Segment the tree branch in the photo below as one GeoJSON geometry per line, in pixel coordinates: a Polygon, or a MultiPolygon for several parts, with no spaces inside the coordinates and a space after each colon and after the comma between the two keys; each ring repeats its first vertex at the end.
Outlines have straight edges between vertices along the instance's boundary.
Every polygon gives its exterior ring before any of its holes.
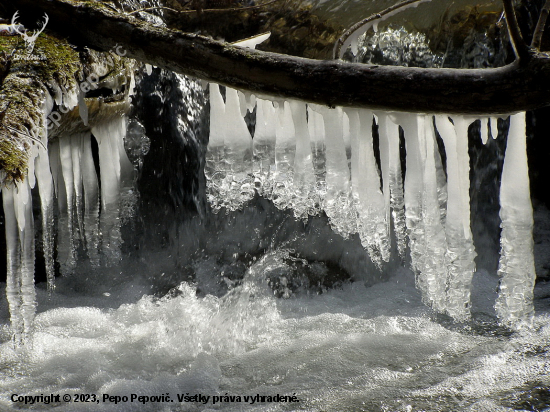
{"type": "Polygon", "coordinates": [[[153,26],[113,11],[99,3],[74,0],[8,0],[20,10],[34,10],[39,13],[47,12],[50,17],[49,29],[67,37],[74,44],[108,50],[118,46],[126,50],[126,56],[167,69],[262,95],[277,96],[333,106],[369,107],[373,109],[433,113],[501,114],[550,105],[550,55],[531,53],[524,64],[515,63],[501,68],[461,70],[453,69],[427,69],[347,63],[339,61],[321,61],[251,50],[217,41],[201,36],[153,26]]]}
{"type": "Polygon", "coordinates": [[[550,12],[550,0],[546,0],[545,4],[542,9],[534,32],[531,47],[537,50],[540,50],[541,43],[547,19],[550,12]]]}
{"type": "Polygon", "coordinates": [[[518,60],[525,62],[529,57],[529,50],[521,34],[513,5],[512,0],[503,0],[504,10],[509,34],[512,45],[516,56],[518,60]]]}
{"type": "MultiPolygon", "coordinates": [[[[215,13],[224,12],[243,11],[253,9],[257,9],[265,7],[280,0],[271,0],[271,1],[257,5],[238,8],[226,8],[206,9],[202,9],[200,12],[203,13],[215,13]]],[[[154,7],[149,7],[136,10],[126,13],[126,14],[130,15],[151,10],[160,9],[164,10],[168,10],[175,13],[185,14],[186,13],[199,13],[200,10],[176,10],[172,8],[160,6],[156,6],[154,7]]]]}

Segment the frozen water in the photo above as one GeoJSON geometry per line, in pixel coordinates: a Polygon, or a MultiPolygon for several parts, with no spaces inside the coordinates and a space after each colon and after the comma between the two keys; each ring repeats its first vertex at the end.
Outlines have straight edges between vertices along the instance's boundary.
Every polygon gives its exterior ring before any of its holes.
{"type": "Polygon", "coordinates": [[[531,204],[526,147],[525,126],[525,112],[511,116],[506,152],[501,181],[500,200],[501,207],[500,212],[502,232],[501,237],[501,255],[499,265],[499,273],[501,277],[498,297],[495,308],[502,322],[510,326],[516,327],[531,326],[533,314],[533,290],[536,277],[533,250],[533,212],[531,204]]]}
{"type": "Polygon", "coordinates": [[[263,196],[269,199],[272,194],[273,174],[275,170],[275,152],[276,130],[276,112],[272,102],[268,100],[257,99],[256,118],[256,124],[253,142],[253,173],[255,181],[255,188],[259,195],[263,196]]]}
{"type": "Polygon", "coordinates": [[[5,218],[6,243],[7,247],[7,274],[6,297],[8,302],[13,335],[16,343],[24,342],[32,331],[36,305],[34,285],[34,223],[32,206],[31,190],[27,179],[18,186],[9,185],[3,188],[2,193],[5,218]]]}
{"type": "Polygon", "coordinates": [[[380,151],[384,198],[385,202],[386,214],[387,233],[391,235],[391,228],[393,222],[393,230],[396,240],[399,257],[404,261],[407,245],[407,239],[404,203],[403,182],[402,178],[400,152],[399,131],[399,126],[390,119],[392,118],[385,113],[377,113],[380,144],[380,151]]]}
{"type": "Polygon", "coordinates": [[[121,199],[130,189],[132,182],[133,167],[126,154],[123,141],[126,134],[127,119],[123,116],[92,127],[91,132],[98,142],[101,189],[101,202],[102,210],[99,222],[99,230],[102,236],[101,241],[102,254],[107,264],[115,264],[121,259],[120,250],[122,242],[120,230],[121,221],[120,216],[121,199]]]}
{"type": "Polygon", "coordinates": [[[209,83],[210,101],[210,133],[205,163],[205,176],[207,180],[207,198],[215,214],[223,205],[223,183],[226,176],[225,145],[225,127],[224,123],[225,115],[225,104],[218,85],[214,83],[209,83]]]}
{"type": "Polygon", "coordinates": [[[370,131],[372,125],[373,113],[367,110],[345,110],[349,119],[351,141],[352,163],[351,177],[354,202],[358,217],[357,224],[358,231],[362,244],[369,252],[370,257],[377,266],[381,267],[384,262],[388,262],[390,257],[389,244],[389,227],[387,223],[387,219],[385,199],[380,187],[380,178],[374,153],[372,135],[370,131]]]}
{"type": "Polygon", "coordinates": [[[292,210],[297,218],[306,219],[310,215],[316,215],[320,212],[319,203],[315,186],[315,177],[313,167],[313,159],[307,119],[307,107],[305,103],[291,100],[290,105],[292,112],[296,137],[296,147],[294,169],[292,210]]]}
{"type": "Polygon", "coordinates": [[[226,168],[226,177],[222,184],[223,191],[221,194],[225,200],[224,206],[229,210],[236,210],[253,197],[254,191],[252,172],[252,138],[244,120],[241,114],[238,92],[234,89],[226,88],[226,99],[224,115],[225,121],[223,127],[225,128],[224,139],[224,157],[226,168]]]}
{"type": "Polygon", "coordinates": [[[471,281],[475,268],[474,258],[476,257],[470,226],[470,217],[469,192],[470,188],[469,179],[468,128],[471,121],[458,115],[453,117],[454,126],[447,116],[436,116],[437,127],[443,140],[447,157],[447,187],[448,197],[445,229],[447,241],[447,250],[446,254],[448,271],[447,288],[447,313],[457,320],[465,320],[469,315],[471,281]]]}
{"type": "MultiPolygon", "coordinates": [[[[90,134],[66,136],[50,143],[50,160],[38,146],[34,164],[44,217],[57,195],[59,216],[58,253],[67,258],[75,243],[87,250],[91,264],[80,262],[74,276],[61,276],[55,295],[38,285],[39,314],[35,315],[33,217],[30,178],[18,187],[3,188],[8,254],[7,299],[0,298],[0,409],[14,408],[8,399],[14,393],[172,394],[173,404],[56,404],[48,407],[59,410],[200,410],[202,406],[177,402],[176,394],[199,390],[205,394],[296,394],[302,410],[468,410],[518,408],[524,392],[534,400],[537,387],[548,388],[548,288],[541,283],[538,288],[538,314],[533,313],[532,217],[527,178],[524,113],[512,117],[501,191],[502,243],[499,298],[495,292],[498,282],[496,275],[479,271],[473,279],[475,255],[470,227],[467,130],[474,118],[436,116],[421,114],[376,113],[378,127],[373,127],[373,114],[367,110],[317,107],[303,102],[262,100],[226,88],[224,97],[218,86],[211,85],[211,135],[205,161],[209,198],[228,213],[192,219],[188,229],[171,225],[166,244],[155,245],[148,236],[141,241],[157,250],[137,251],[138,241],[127,248],[132,252],[120,261],[121,221],[120,203],[128,186],[130,166],[122,144],[126,127],[124,117],[93,128],[99,147],[101,180],[96,175],[90,134]],[[421,302],[466,323],[458,325],[434,313],[421,302]],[[497,325],[497,314],[504,325],[519,329],[526,324],[533,327],[518,334],[497,325]],[[407,261],[407,239],[414,273],[396,266],[407,261]],[[401,158],[399,125],[405,134],[406,156],[401,158]],[[256,185],[245,191],[240,183],[253,177],[256,185]],[[12,331],[17,341],[26,340],[28,345],[12,345],[12,331]],[[401,175],[401,162],[405,163],[405,195],[401,175]],[[436,130],[443,140],[444,150],[438,147],[436,130]],[[328,287],[321,283],[330,278],[337,279],[328,287]]],[[[227,404],[209,405],[218,410],[297,410],[296,405],[227,404]]],[[[491,135],[496,138],[496,122],[489,120],[491,135]]]]}
{"type": "MultiPolygon", "coordinates": [[[[256,114],[252,166],[256,193],[273,202],[280,210],[291,209],[296,217],[302,219],[324,212],[335,232],[345,238],[358,234],[373,263],[380,269],[392,259],[393,249],[403,263],[409,258],[425,303],[438,312],[447,313],[457,321],[466,321],[470,315],[470,296],[476,256],[470,224],[468,130],[475,117],[397,113],[377,113],[380,163],[376,160],[372,125],[373,113],[367,110],[334,108],[297,102],[258,100],[254,109],[250,99],[241,98],[241,113],[237,108],[235,91],[227,90],[227,100],[232,101],[234,128],[224,128],[215,115],[225,116],[223,124],[228,124],[227,111],[216,85],[211,91],[211,139],[208,150],[206,171],[209,199],[215,210],[223,206],[230,210],[241,209],[245,201],[252,198],[252,193],[237,184],[238,190],[226,191],[227,185],[216,186],[220,180],[212,177],[212,170],[224,170],[224,182],[246,182],[250,176],[248,159],[249,137],[242,115],[243,111],[256,114]],[[406,150],[406,169],[404,186],[402,180],[399,127],[403,128],[406,150]],[[221,133],[234,133],[231,145],[221,138],[221,133]],[[221,150],[222,142],[226,153],[222,159],[216,153],[221,150]],[[233,157],[231,170],[226,164],[233,157]],[[445,167],[440,153],[445,153],[445,167]],[[444,143],[438,143],[438,134],[444,143]]],[[[486,143],[490,132],[498,135],[495,118],[481,117],[481,142],[486,143]]]]}
{"type": "Polygon", "coordinates": [[[276,137],[275,150],[275,166],[273,176],[273,183],[272,198],[275,205],[280,209],[284,209],[292,206],[292,195],[294,172],[294,168],[296,149],[296,133],[291,108],[289,102],[285,101],[278,104],[277,113],[276,137]]]}
{"type": "Polygon", "coordinates": [[[314,110],[318,111],[323,116],[325,136],[325,153],[326,185],[327,191],[325,196],[324,209],[334,231],[345,238],[352,234],[357,232],[356,223],[356,214],[351,189],[350,169],[349,169],[343,135],[343,118],[344,114],[341,108],[332,109],[320,106],[314,106],[314,110]]]}

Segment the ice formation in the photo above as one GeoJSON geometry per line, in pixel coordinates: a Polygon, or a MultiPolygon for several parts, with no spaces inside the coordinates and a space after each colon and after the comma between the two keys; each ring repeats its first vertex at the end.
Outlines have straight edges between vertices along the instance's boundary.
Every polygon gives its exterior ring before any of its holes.
{"type": "Polygon", "coordinates": [[[132,181],[133,167],[126,156],[123,143],[126,132],[126,117],[120,117],[94,127],[90,131],[61,136],[49,142],[46,125],[46,117],[53,105],[52,99],[46,98],[43,106],[44,114],[42,127],[36,127],[39,143],[31,147],[28,172],[25,180],[16,184],[11,183],[2,189],[7,249],[7,297],[15,340],[23,342],[31,331],[35,310],[34,272],[35,268],[35,241],[32,191],[37,186],[39,195],[42,230],[41,244],[45,262],[48,288],[54,290],[54,264],[59,262],[61,274],[70,275],[75,270],[80,250],[86,251],[93,265],[99,264],[99,248],[101,244],[104,263],[116,263],[121,255],[119,250],[121,242],[119,213],[121,196],[132,181]],[[92,152],[92,133],[98,143],[101,179],[98,178],[92,152]],[[101,180],[101,195],[98,187],[101,180]]]}
{"type": "Polygon", "coordinates": [[[373,17],[366,20],[364,24],[358,24],[351,29],[352,31],[342,44],[339,53],[337,53],[337,43],[335,46],[333,52],[334,57],[341,59],[348,48],[351,48],[351,51],[355,56],[358,52],[358,46],[359,38],[372,28],[376,34],[378,31],[378,25],[385,20],[390,18],[408,8],[416,8],[422,3],[432,1],[430,0],[418,0],[407,5],[398,7],[383,14],[374,15],[373,17]],[[337,57],[336,54],[340,54],[337,57]]]}
{"type": "MultiPolygon", "coordinates": [[[[454,115],[373,112],[365,109],[328,107],[296,101],[256,96],[210,83],[210,136],[205,158],[206,196],[213,212],[238,210],[256,195],[271,200],[277,208],[291,210],[301,220],[324,213],[334,231],[344,237],[357,236],[375,265],[382,271],[394,260],[410,264],[425,303],[438,312],[445,313],[461,322],[470,317],[470,290],[475,269],[475,250],[470,227],[468,129],[477,118],[454,115]]],[[[35,136],[41,143],[31,148],[27,179],[15,186],[10,184],[2,189],[7,245],[7,298],[16,339],[22,340],[31,331],[35,308],[34,275],[34,222],[31,191],[37,186],[40,202],[43,250],[49,289],[54,289],[54,266],[57,261],[63,274],[71,275],[84,251],[93,265],[114,264],[120,260],[121,230],[121,207],[131,192],[133,167],[123,149],[128,120],[123,116],[95,124],[87,131],[62,135],[50,141],[47,134],[46,117],[55,102],[70,109],[83,99],[78,93],[59,90],[44,100],[44,119],[35,136]],[[95,164],[92,152],[93,138],[97,141],[99,165],[95,164]]],[[[495,308],[502,323],[514,327],[529,324],[533,313],[533,289],[535,276],[532,239],[533,215],[530,200],[525,143],[525,112],[511,117],[500,195],[502,228],[499,273],[501,277],[500,291],[495,308]]],[[[481,117],[481,142],[498,136],[496,117],[481,117]]],[[[241,47],[254,47],[264,36],[242,42],[241,47]]],[[[89,119],[86,111],[80,110],[84,123],[89,119]]]]}
{"type": "Polygon", "coordinates": [[[499,265],[499,272],[501,279],[499,295],[495,306],[497,313],[504,323],[511,325],[519,324],[528,326],[531,321],[534,312],[533,301],[533,290],[536,278],[534,261],[532,232],[533,226],[533,214],[530,197],[525,134],[525,112],[511,116],[507,144],[505,160],[503,167],[500,194],[500,212],[502,232],[501,237],[501,255],[499,265]]]}
{"type": "MultiPolygon", "coordinates": [[[[225,103],[217,84],[211,84],[211,127],[206,166],[207,192],[213,210],[236,210],[253,196],[251,188],[259,195],[271,200],[279,209],[291,209],[297,218],[305,219],[324,211],[334,231],[345,238],[357,234],[374,264],[382,270],[394,258],[410,263],[424,302],[438,312],[446,313],[460,322],[470,318],[470,294],[476,256],[470,224],[470,193],[468,139],[468,127],[481,117],[480,139],[485,144],[490,135],[497,138],[496,119],[487,117],[373,112],[363,109],[326,107],[303,102],[247,98],[246,110],[237,111],[236,91],[226,88],[225,103]],[[243,115],[253,117],[255,112],[256,124],[252,140],[243,115]],[[406,151],[404,183],[400,143],[400,128],[403,133],[406,151]]],[[[501,193],[502,243],[500,267],[501,285],[496,307],[501,322],[514,326],[527,321],[532,314],[532,293],[534,282],[532,242],[532,217],[525,150],[525,114],[511,116],[509,146],[503,173],[501,193]]]]}

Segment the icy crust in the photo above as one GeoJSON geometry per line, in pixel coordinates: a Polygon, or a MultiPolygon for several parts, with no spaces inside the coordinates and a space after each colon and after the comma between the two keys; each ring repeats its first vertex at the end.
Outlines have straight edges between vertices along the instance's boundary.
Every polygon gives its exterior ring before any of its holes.
{"type": "MultiPolygon", "coordinates": [[[[374,264],[382,270],[394,258],[408,262],[416,275],[416,283],[427,305],[461,322],[470,318],[470,296],[476,256],[470,224],[470,196],[468,130],[477,117],[376,112],[362,109],[332,108],[302,102],[241,98],[241,111],[238,110],[237,91],[227,88],[225,102],[218,85],[210,84],[211,128],[206,160],[207,196],[213,211],[239,209],[256,194],[272,200],[278,209],[291,209],[299,220],[325,212],[333,231],[345,238],[357,234],[374,264]],[[406,154],[404,183],[402,178],[399,127],[404,131],[406,154]],[[255,131],[251,137],[243,116],[253,119],[255,114],[255,131]],[[374,140],[373,121],[377,130],[378,143],[374,140]],[[444,142],[440,150],[437,135],[444,142]]],[[[501,293],[497,305],[499,316],[504,322],[513,326],[530,317],[534,272],[531,241],[532,215],[528,187],[525,147],[520,140],[525,138],[524,117],[512,116],[509,160],[505,164],[501,190],[502,254],[499,272],[502,276],[501,293]],[[518,235],[522,241],[512,241],[518,235]]],[[[481,122],[480,137],[485,144],[490,136],[496,137],[496,119],[485,117],[481,122]]]]}

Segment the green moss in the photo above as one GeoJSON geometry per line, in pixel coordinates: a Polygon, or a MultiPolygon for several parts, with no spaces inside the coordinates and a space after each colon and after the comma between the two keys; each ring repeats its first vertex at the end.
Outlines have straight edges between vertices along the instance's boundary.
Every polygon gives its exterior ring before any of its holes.
{"type": "Polygon", "coordinates": [[[46,58],[38,67],[43,79],[47,78],[52,79],[56,75],[62,74],[65,77],[74,77],[81,67],[79,55],[68,43],[59,40],[51,36],[42,34],[36,41],[33,54],[42,55],[46,58]]]}
{"type": "Polygon", "coordinates": [[[5,181],[22,181],[26,173],[28,160],[28,155],[26,151],[12,139],[4,139],[0,139],[0,170],[5,171],[5,181]]]}
{"type": "Polygon", "coordinates": [[[29,153],[32,142],[31,135],[38,135],[43,124],[42,104],[47,88],[66,90],[76,87],[75,75],[80,69],[79,54],[72,49],[67,43],[42,33],[36,40],[32,54],[28,54],[25,42],[18,36],[0,36],[0,52],[4,52],[4,66],[10,68],[0,88],[0,111],[2,118],[0,125],[0,167],[5,173],[5,180],[22,180],[27,173],[29,153]]]}
{"type": "Polygon", "coordinates": [[[26,176],[29,151],[33,143],[31,136],[41,135],[44,131],[42,104],[46,93],[52,95],[74,93],[79,88],[79,81],[85,81],[88,75],[101,68],[98,74],[102,78],[97,87],[125,84],[134,65],[129,59],[122,58],[113,53],[100,53],[91,51],[81,54],[76,51],[64,40],[42,33],[36,40],[32,53],[29,54],[25,43],[20,36],[0,36],[0,59],[4,60],[0,66],[10,68],[0,86],[0,169],[5,172],[5,180],[21,180],[26,176]]]}

